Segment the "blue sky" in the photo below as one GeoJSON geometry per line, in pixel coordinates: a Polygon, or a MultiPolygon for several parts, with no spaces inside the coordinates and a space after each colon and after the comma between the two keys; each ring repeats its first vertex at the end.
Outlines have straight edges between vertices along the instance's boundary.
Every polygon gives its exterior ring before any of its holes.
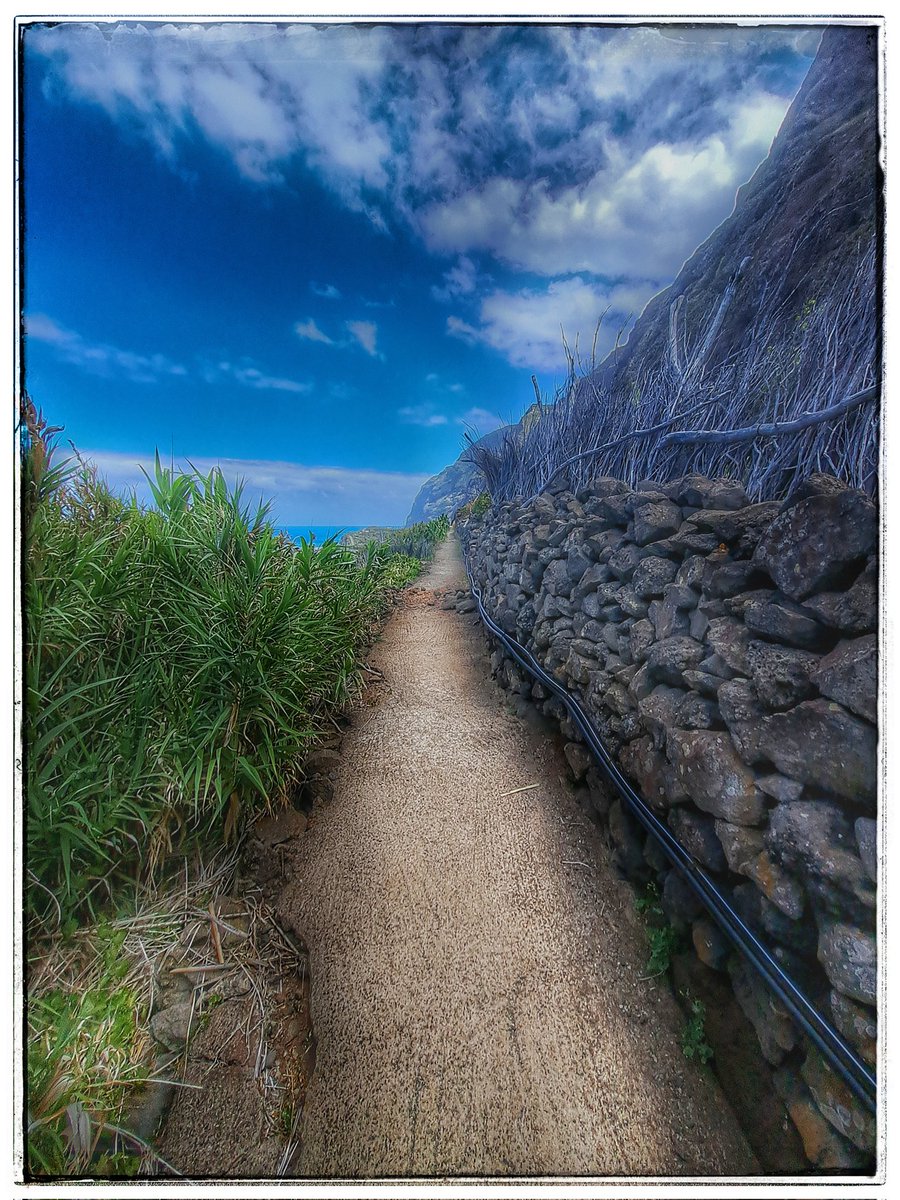
{"type": "Polygon", "coordinates": [[[760,163],[815,53],[819,31],[801,27],[619,27],[413,24],[115,23],[31,25],[24,32],[24,108],[26,384],[39,408],[118,486],[138,485],[155,449],[203,468],[216,463],[272,499],[283,524],[402,523],[420,483],[457,457],[465,428],[483,433],[519,416],[532,400],[531,373],[550,394],[566,374],[560,329],[587,352],[600,314],[599,355],[732,208],[736,189],[760,163]]]}

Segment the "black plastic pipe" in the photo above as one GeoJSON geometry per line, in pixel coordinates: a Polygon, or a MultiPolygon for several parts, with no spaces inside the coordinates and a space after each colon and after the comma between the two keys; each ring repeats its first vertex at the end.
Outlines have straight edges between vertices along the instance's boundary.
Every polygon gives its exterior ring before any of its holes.
{"type": "Polygon", "coordinates": [[[796,1023],[866,1107],[874,1113],[877,1107],[877,1083],[873,1074],[830,1023],[821,1015],[750,928],[744,922],[699,862],[685,849],[631,785],[605,747],[596,728],[577,700],[540,666],[528,650],[499,627],[486,611],[479,586],[475,583],[467,559],[463,556],[471,592],[483,622],[492,635],[504,645],[516,661],[564,704],[598,763],[620,797],[645,829],[655,838],[717,923],[789,1012],[796,1023]]]}

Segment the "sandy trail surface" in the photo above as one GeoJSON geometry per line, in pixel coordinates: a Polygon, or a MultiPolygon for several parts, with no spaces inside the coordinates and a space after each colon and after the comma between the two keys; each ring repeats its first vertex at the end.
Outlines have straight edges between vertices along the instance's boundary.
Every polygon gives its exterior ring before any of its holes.
{"type": "Polygon", "coordinates": [[[278,910],[309,945],[317,1062],[302,1121],[298,1177],[599,1176],[742,1175],[760,1170],[716,1081],[683,1056],[678,1039],[685,1020],[663,980],[647,979],[647,943],[630,887],[617,878],[596,832],[575,804],[556,742],[512,716],[488,674],[486,641],[476,618],[440,608],[442,594],[465,583],[458,541],[451,536],[420,583],[391,615],[370,661],[385,676],[379,699],[360,705],[344,741],[334,798],[317,810],[278,910]]]}

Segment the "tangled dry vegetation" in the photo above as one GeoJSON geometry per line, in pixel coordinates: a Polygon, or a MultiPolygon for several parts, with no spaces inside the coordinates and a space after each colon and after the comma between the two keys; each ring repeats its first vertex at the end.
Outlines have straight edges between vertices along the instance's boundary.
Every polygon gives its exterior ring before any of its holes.
{"type": "Polygon", "coordinates": [[[741,480],[752,499],[779,498],[789,493],[794,483],[817,471],[832,474],[872,494],[877,486],[878,438],[879,322],[876,250],[873,240],[825,295],[784,294],[776,281],[755,299],[753,319],[736,349],[723,354],[718,345],[726,315],[742,285],[740,268],[696,331],[685,328],[685,297],[678,297],[670,307],[667,350],[663,360],[643,368],[635,377],[620,380],[611,361],[601,369],[569,352],[569,378],[552,403],[541,404],[538,419],[508,433],[498,446],[471,445],[468,457],[482,470],[493,500],[527,499],[565,476],[570,491],[582,490],[593,477],[612,476],[633,485],[643,479],[667,480],[691,473],[741,480]]]}

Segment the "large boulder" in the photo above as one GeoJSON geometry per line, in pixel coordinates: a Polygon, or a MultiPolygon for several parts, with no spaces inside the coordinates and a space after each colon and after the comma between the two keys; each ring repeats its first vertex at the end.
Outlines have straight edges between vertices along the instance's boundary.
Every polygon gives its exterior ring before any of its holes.
{"type": "Polygon", "coordinates": [[[839,588],[850,582],[878,544],[878,520],[876,508],[864,493],[850,489],[834,493],[814,495],[792,506],[772,523],[763,535],[754,554],[753,561],[768,573],[782,591],[792,599],[801,600],[817,592],[839,588]]]}
{"type": "Polygon", "coordinates": [[[753,775],[739,758],[727,733],[719,731],[696,731],[674,730],[668,736],[668,755],[685,790],[698,807],[711,815],[738,825],[758,825],[764,820],[766,809],[764,797],[756,786],[753,775]]]}
{"type": "Polygon", "coordinates": [[[871,725],[852,715],[835,702],[820,698],[804,702],[791,709],[742,725],[739,732],[742,753],[751,762],[770,762],[782,773],[820,791],[832,794],[868,812],[873,812],[876,804],[877,762],[877,733],[871,725]]]}
{"type": "Polygon", "coordinates": [[[813,681],[823,695],[840,703],[858,715],[874,723],[877,719],[877,659],[878,655],[877,638],[873,633],[850,641],[842,641],[831,653],[824,657],[812,677],[813,681]]]}

